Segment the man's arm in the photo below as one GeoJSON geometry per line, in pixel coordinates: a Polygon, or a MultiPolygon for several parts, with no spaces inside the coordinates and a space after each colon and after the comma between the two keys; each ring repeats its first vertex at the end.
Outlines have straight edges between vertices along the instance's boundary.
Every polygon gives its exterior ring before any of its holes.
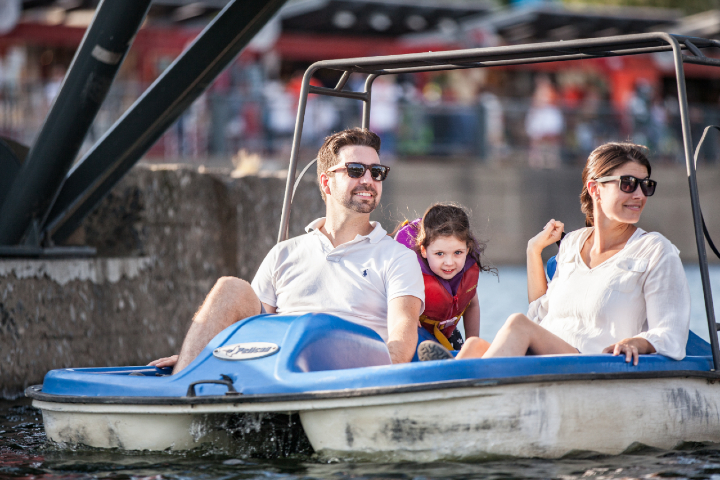
{"type": "Polygon", "coordinates": [[[265,313],[272,314],[278,313],[277,312],[277,307],[275,307],[263,302],[261,302],[262,305],[265,311],[265,313]]]}
{"type": "Polygon", "coordinates": [[[406,363],[411,361],[414,355],[418,340],[417,333],[418,322],[422,302],[419,298],[408,295],[394,298],[388,302],[388,340],[387,345],[393,363],[406,363]]]}

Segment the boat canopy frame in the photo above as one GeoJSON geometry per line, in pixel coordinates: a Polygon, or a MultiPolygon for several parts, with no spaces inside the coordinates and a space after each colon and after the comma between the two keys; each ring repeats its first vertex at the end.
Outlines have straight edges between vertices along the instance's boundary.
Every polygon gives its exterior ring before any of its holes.
{"type": "Polygon", "coordinates": [[[712,353],[713,367],[710,371],[720,376],[720,354],[717,331],[703,230],[704,224],[700,205],[696,174],[697,155],[693,156],[693,147],[688,109],[684,68],[685,63],[720,67],[720,59],[707,56],[700,49],[720,47],[720,41],[659,32],[531,44],[397,55],[343,59],[316,62],[306,70],[302,82],[278,237],[278,242],[286,240],[289,234],[289,219],[294,193],[301,178],[317,159],[312,160],[296,178],[305,113],[309,94],[347,98],[363,102],[361,128],[369,129],[369,124],[373,82],[380,76],[386,75],[519,65],[665,52],[672,52],[677,84],[684,153],[691,200],[693,222],[712,353]],[[317,71],[332,70],[342,73],[334,88],[313,86],[309,83],[317,71]],[[353,73],[367,74],[363,92],[344,90],[353,73]]]}

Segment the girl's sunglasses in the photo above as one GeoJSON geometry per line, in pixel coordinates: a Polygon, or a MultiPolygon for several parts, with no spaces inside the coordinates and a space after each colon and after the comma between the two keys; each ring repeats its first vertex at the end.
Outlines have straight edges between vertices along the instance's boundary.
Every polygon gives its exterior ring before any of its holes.
{"type": "Polygon", "coordinates": [[[343,169],[347,169],[347,175],[351,178],[361,178],[369,168],[371,177],[374,181],[384,181],[390,171],[390,167],[377,164],[367,165],[360,163],[347,163],[343,165],[338,165],[327,170],[328,172],[332,172],[343,169]]]}
{"type": "Polygon", "coordinates": [[[596,182],[601,183],[618,180],[620,180],[620,190],[626,193],[634,193],[639,185],[643,193],[646,197],[650,197],[655,193],[655,189],[657,185],[657,182],[648,178],[642,179],[628,175],[624,175],[622,176],[609,176],[595,179],[596,182]]]}

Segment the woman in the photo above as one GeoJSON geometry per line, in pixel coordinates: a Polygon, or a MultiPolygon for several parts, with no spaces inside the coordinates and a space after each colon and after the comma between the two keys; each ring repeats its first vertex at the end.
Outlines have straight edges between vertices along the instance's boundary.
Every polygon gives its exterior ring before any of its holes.
{"type": "MultiPolygon", "coordinates": [[[[541,254],[543,248],[561,239],[562,223],[551,220],[540,233],[528,242],[528,290],[530,305],[527,315],[517,314],[510,316],[489,348],[470,338],[456,358],[466,358],[558,354],[587,354],[610,353],[623,356],[637,366],[639,354],[659,353],[677,360],[684,358],[689,328],[690,300],[688,285],[677,249],[659,233],[648,233],[635,226],[649,197],[654,193],[656,182],[650,179],[651,168],[642,146],[624,143],[609,143],[599,147],[590,154],[583,172],[583,188],[580,198],[587,227],[568,234],[562,242],[557,258],[557,270],[548,287],[545,279],[541,254]]],[[[444,352],[434,346],[422,344],[419,350],[421,360],[445,358],[444,352]]]]}

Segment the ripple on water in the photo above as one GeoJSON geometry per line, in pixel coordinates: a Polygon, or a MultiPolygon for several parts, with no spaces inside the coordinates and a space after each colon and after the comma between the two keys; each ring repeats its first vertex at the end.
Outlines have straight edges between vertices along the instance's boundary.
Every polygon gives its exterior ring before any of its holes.
{"type": "Polygon", "coordinates": [[[40,413],[31,407],[29,400],[0,401],[0,478],[19,479],[109,479],[148,480],[279,479],[288,480],[333,479],[462,480],[480,478],[503,480],[526,478],[533,479],[555,478],[564,480],[577,479],[604,480],[608,479],[661,477],[668,478],[710,478],[720,480],[720,446],[698,443],[684,443],[669,451],[661,451],[638,445],[618,456],[603,456],[588,452],[573,452],[560,460],[530,459],[484,459],[476,461],[419,463],[405,462],[346,462],[336,458],[317,458],[296,434],[279,433],[289,418],[237,418],[226,427],[234,430],[238,440],[255,445],[255,450],[235,448],[231,450],[208,447],[187,452],[131,452],[62,446],[46,442],[40,413]],[[276,435],[269,447],[258,438],[269,431],[276,435]]]}

